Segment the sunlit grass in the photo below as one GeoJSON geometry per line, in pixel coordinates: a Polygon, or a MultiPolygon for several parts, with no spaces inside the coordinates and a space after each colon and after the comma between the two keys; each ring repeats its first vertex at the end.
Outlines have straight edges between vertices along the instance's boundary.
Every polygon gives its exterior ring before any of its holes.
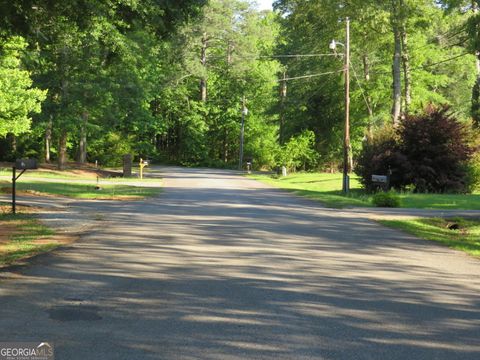
{"type": "Polygon", "coordinates": [[[37,254],[49,251],[61,245],[53,240],[48,242],[48,238],[54,235],[54,231],[42,225],[39,221],[28,214],[19,214],[15,215],[9,214],[0,214],[0,225],[6,226],[7,224],[10,228],[15,227],[15,232],[8,235],[7,241],[0,243],[0,266],[9,265],[21,259],[27,258],[37,254]],[[36,240],[47,239],[45,242],[37,243],[36,240]]]}
{"type": "MultiPolygon", "coordinates": [[[[89,173],[84,171],[66,170],[68,171],[48,170],[27,170],[20,178],[50,179],[83,181],[84,180],[93,181],[97,179],[97,175],[93,171],[89,173]]],[[[149,173],[148,168],[144,172],[144,178],[140,180],[138,173],[138,169],[132,169],[137,172],[133,174],[133,176],[128,178],[124,178],[120,176],[116,177],[104,177],[100,176],[100,181],[113,182],[141,182],[152,183],[161,181],[157,178],[149,178],[149,173]]],[[[0,168],[0,177],[4,179],[4,180],[11,179],[13,170],[5,168],[0,168]]],[[[17,171],[18,176],[19,171],[17,171]]]]}
{"type": "Polygon", "coordinates": [[[480,220],[470,220],[458,218],[448,220],[437,218],[422,218],[411,220],[379,220],[380,224],[399,229],[423,239],[435,241],[454,249],[460,250],[475,256],[480,257],[480,220]],[[458,224],[459,230],[451,230],[447,227],[453,223],[458,224]]]}
{"type": "MultiPolygon", "coordinates": [[[[94,184],[85,184],[62,182],[45,182],[28,180],[30,181],[22,181],[17,183],[17,187],[18,191],[29,192],[35,195],[56,195],[84,199],[116,200],[129,199],[135,200],[157,195],[161,192],[161,189],[156,187],[144,187],[115,184],[104,185],[100,184],[101,190],[96,190],[94,184]]],[[[8,183],[1,183],[0,187],[7,190],[8,183]]]]}
{"type": "MultiPolygon", "coordinates": [[[[325,206],[338,208],[352,206],[372,206],[371,200],[373,196],[365,193],[355,175],[350,176],[350,195],[344,196],[341,191],[342,185],[342,174],[318,173],[298,173],[296,174],[291,174],[286,177],[280,177],[268,175],[251,175],[252,178],[265,182],[274,186],[294,192],[295,194],[303,196],[322,202],[325,206]]],[[[473,210],[480,209],[480,195],[478,192],[473,194],[425,194],[403,193],[398,194],[401,200],[401,207],[408,208],[439,209],[458,209],[473,210]]]]}

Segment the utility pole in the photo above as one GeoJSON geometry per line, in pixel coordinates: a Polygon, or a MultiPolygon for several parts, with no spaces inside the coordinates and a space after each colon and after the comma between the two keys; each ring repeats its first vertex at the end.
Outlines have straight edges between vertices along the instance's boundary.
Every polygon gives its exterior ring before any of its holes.
{"type": "Polygon", "coordinates": [[[239,161],[238,170],[242,171],[243,165],[243,156],[244,138],[245,118],[245,117],[248,113],[248,109],[246,107],[246,100],[244,95],[242,102],[242,119],[241,123],[240,142],[240,146],[239,161]]]}
{"type": "Polygon", "coordinates": [[[281,107],[280,112],[281,110],[280,119],[280,130],[279,139],[280,145],[283,145],[285,141],[285,104],[287,93],[286,71],[284,71],[283,76],[283,78],[281,90],[281,107]]]}
{"type": "Polygon", "coordinates": [[[344,141],[343,174],[343,179],[342,192],[346,195],[349,191],[349,182],[350,160],[350,147],[351,149],[350,140],[350,20],[347,16],[346,21],[346,31],[345,54],[345,63],[344,67],[345,79],[345,118],[344,141]]]}

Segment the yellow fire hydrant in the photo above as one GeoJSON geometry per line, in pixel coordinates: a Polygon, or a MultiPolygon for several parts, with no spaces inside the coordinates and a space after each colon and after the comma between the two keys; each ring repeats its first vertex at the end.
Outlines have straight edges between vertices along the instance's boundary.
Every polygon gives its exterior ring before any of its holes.
{"type": "Polygon", "coordinates": [[[143,170],[145,166],[148,166],[148,161],[145,160],[145,162],[141,157],[140,159],[139,165],[140,169],[140,179],[143,179],[143,170]]]}

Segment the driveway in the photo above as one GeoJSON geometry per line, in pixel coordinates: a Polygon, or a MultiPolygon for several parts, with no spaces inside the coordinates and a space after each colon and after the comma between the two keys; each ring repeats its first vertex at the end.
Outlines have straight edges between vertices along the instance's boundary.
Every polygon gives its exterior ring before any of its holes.
{"type": "Polygon", "coordinates": [[[15,270],[0,282],[0,341],[48,341],[56,346],[56,359],[66,360],[123,359],[382,359],[480,359],[480,261],[461,253],[382,227],[366,218],[322,207],[308,200],[295,197],[231,172],[205,169],[155,168],[149,174],[164,178],[165,190],[159,197],[139,202],[74,202],[69,205],[81,214],[101,214],[102,220],[75,245],[38,258],[31,266],[15,270]]]}

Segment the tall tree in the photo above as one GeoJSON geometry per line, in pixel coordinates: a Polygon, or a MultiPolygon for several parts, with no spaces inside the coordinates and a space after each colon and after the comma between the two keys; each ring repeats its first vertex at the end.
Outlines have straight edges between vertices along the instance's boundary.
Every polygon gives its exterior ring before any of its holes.
{"type": "Polygon", "coordinates": [[[41,103],[45,98],[46,92],[32,86],[32,80],[29,72],[22,67],[21,60],[22,53],[25,49],[27,45],[23,38],[17,36],[15,37],[0,38],[0,138],[8,134],[15,136],[29,131],[31,123],[30,114],[40,112],[41,108],[41,103]]]}

